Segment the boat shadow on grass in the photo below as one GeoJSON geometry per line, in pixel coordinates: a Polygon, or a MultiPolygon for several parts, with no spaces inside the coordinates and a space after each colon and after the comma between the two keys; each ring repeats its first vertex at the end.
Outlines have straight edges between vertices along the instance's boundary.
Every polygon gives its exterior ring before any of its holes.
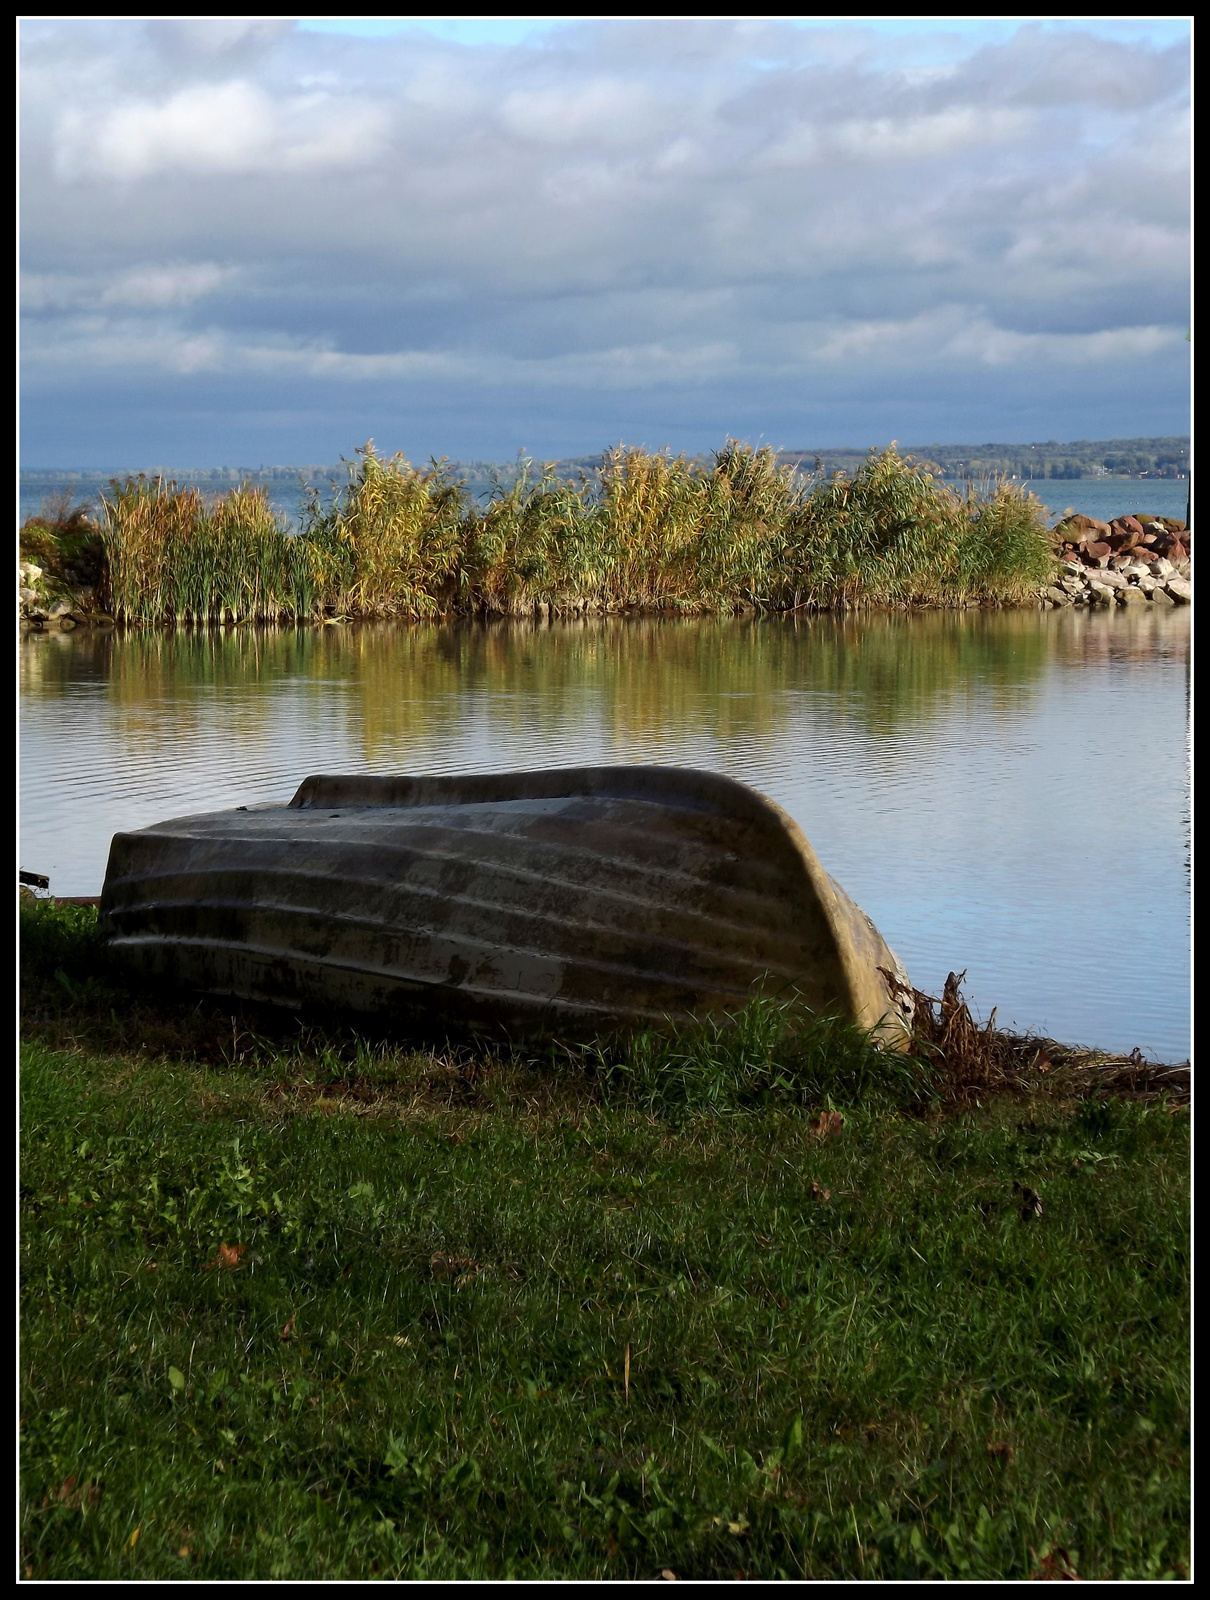
{"type": "Polygon", "coordinates": [[[106,1057],[184,1061],[237,1067],[299,1092],[304,1102],[334,1097],[366,1111],[506,1104],[575,1115],[614,1099],[644,1105],[660,1116],[784,1104],[788,1110],[836,1105],[932,1114],[968,1109],[998,1097],[1079,1100],[1105,1095],[1187,1106],[1191,1095],[1190,1063],[1164,1064],[1026,1035],[975,1022],[961,991],[964,973],[950,974],[940,998],[907,988],[912,1040],[908,1051],[881,1048],[876,1035],[835,1017],[814,1017],[789,1000],[759,996],[735,1014],[636,1034],[602,1038],[590,1044],[494,1038],[414,1023],[406,1032],[359,1017],[355,1027],[321,1011],[200,997],[186,988],[139,982],[123,970],[99,935],[95,904],[34,898],[20,905],[22,1035],[47,1047],[106,1057]]]}

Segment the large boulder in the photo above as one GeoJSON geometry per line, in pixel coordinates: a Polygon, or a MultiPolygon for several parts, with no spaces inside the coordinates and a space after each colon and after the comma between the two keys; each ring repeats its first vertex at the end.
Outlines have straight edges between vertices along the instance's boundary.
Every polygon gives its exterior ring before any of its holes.
{"type": "Polygon", "coordinates": [[[1174,547],[1184,548],[1183,540],[1186,536],[1170,530],[1166,530],[1154,536],[1150,549],[1156,554],[1162,556],[1167,556],[1172,560],[1171,552],[1174,547]]]}
{"type": "Polygon", "coordinates": [[[1179,533],[1185,531],[1186,524],[1178,519],[1142,512],[1136,512],[1131,515],[1145,527],[1149,525],[1158,525],[1166,531],[1179,533]]]}
{"type": "Polygon", "coordinates": [[[1120,551],[1132,548],[1142,541],[1144,531],[1140,522],[1130,515],[1113,520],[1107,540],[1114,549],[1120,551]]]}
{"type": "Polygon", "coordinates": [[[1109,534],[1109,524],[1084,514],[1077,513],[1062,521],[1052,530],[1057,542],[1074,545],[1089,541],[1101,541],[1109,534]]]}

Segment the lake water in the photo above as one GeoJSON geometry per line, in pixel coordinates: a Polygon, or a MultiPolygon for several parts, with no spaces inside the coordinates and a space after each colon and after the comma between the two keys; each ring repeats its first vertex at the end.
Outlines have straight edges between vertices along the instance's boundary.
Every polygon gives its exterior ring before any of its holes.
{"type": "Polygon", "coordinates": [[[1166,613],[1039,611],[693,621],[599,619],[555,624],[324,627],[274,631],[28,634],[20,641],[20,865],[47,874],[59,894],[100,893],[111,834],[178,815],[288,798],[310,772],[456,772],[635,762],[715,768],[760,788],[794,815],[827,868],[874,919],[918,986],[936,994],[950,970],[968,969],[967,989],[979,1013],[1068,1042],[1183,1060],[1190,1044],[1188,688],[1189,610],[1166,613]]]}
{"type": "MultiPolygon", "coordinates": [[[[1104,520],[1138,511],[1185,520],[1189,484],[1183,480],[1116,478],[1087,478],[1076,480],[1044,480],[1028,485],[1047,508],[1052,522],[1066,510],[1077,511],[1104,520]]],[[[54,494],[65,494],[76,500],[92,497],[94,503],[99,490],[107,487],[107,481],[66,476],[54,480],[19,478],[19,520],[36,514],[54,494]]],[[[292,527],[297,527],[303,499],[302,486],[289,480],[275,479],[268,483],[270,501],[285,515],[292,527]]],[[[176,480],[183,484],[190,482],[189,474],[179,473],[176,480]]],[[[214,486],[207,483],[202,486],[211,492],[214,486]]]]}

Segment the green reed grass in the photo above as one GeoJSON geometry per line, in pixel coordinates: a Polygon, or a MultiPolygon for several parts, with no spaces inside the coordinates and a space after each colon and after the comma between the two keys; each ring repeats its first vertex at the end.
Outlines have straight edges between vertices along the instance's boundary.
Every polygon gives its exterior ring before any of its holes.
{"type": "Polygon", "coordinates": [[[269,504],[266,489],[243,484],[225,495],[205,496],[198,489],[156,479],[136,478],[113,484],[102,500],[102,539],[108,566],[110,599],[115,617],[126,622],[177,621],[203,623],[246,620],[269,621],[314,614],[321,601],[310,548],[291,538],[284,520],[269,504]]]}
{"type": "Polygon", "coordinates": [[[399,453],[384,462],[367,442],[350,466],[348,481],[326,508],[317,492],[309,497],[301,536],[328,609],[351,615],[396,615],[421,619],[449,609],[458,581],[464,534],[465,495],[440,464],[427,471],[416,469],[399,453]]]}
{"type": "Polygon", "coordinates": [[[993,586],[999,598],[1010,602],[1024,599],[1047,581],[1055,563],[1052,541],[1046,532],[1045,507],[1026,487],[998,481],[979,489],[969,488],[964,503],[958,558],[958,579],[960,587],[976,592],[993,586]]]}
{"type": "Polygon", "coordinates": [[[1043,506],[1028,493],[999,482],[959,494],[890,449],[872,456],[853,476],[816,480],[777,466],[773,452],[730,442],[705,467],[681,456],[622,447],[608,451],[598,472],[572,483],[525,462],[512,484],[500,485],[487,507],[476,506],[442,462],[420,470],[399,454],[384,460],[366,443],[328,500],[312,492],[299,535],[292,538],[261,489],[246,485],[218,498],[158,480],[128,480],[103,498],[104,536],[115,614],[131,623],[173,619],[202,622],[331,616],[431,616],[670,610],[695,613],[1024,600],[1043,582],[1054,563],[1043,506]]]}
{"type": "Polygon", "coordinates": [[[486,508],[468,508],[465,517],[465,547],[456,593],[457,609],[488,615],[531,615],[539,605],[562,609],[584,588],[586,566],[584,485],[556,479],[552,463],[534,473],[532,462],[524,461],[509,485],[498,481],[486,508]]]}

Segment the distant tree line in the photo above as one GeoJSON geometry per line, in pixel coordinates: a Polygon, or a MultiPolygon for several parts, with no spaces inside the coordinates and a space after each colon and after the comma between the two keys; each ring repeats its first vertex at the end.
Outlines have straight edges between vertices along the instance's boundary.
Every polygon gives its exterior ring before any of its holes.
{"type": "MultiPolygon", "coordinates": [[[[907,447],[900,452],[937,476],[955,480],[1003,477],[1022,480],[1069,479],[1111,476],[1176,479],[1188,477],[1190,436],[1150,438],[1022,444],[926,445],[907,447]]],[[[147,469],[146,476],[218,490],[243,483],[302,482],[317,486],[346,478],[345,465],[147,469]]],[[[794,467],[803,472],[842,473],[851,477],[870,456],[868,448],[783,449],[774,456],[778,465],[794,467]]],[[[446,463],[448,474],[464,483],[473,495],[483,499],[498,482],[507,489],[525,463],[520,457],[505,463],[476,460],[446,463]]],[[[90,486],[99,488],[125,473],[47,470],[22,470],[25,484],[77,482],[83,492],[90,486]]],[[[553,462],[557,478],[595,477],[605,457],[594,455],[553,462]]],[[[710,457],[690,458],[704,464],[710,457]]]]}
{"type": "MultiPolygon", "coordinates": [[[[1178,479],[1189,475],[1189,436],[1167,437],[1062,443],[1053,441],[1029,444],[927,445],[908,447],[902,452],[941,477],[960,479],[1002,476],[1024,480],[1061,479],[1114,476],[1178,479]]],[[[850,448],[813,451],[780,451],[778,460],[811,471],[819,461],[825,473],[841,471],[851,475],[867,454],[850,448]]]]}

